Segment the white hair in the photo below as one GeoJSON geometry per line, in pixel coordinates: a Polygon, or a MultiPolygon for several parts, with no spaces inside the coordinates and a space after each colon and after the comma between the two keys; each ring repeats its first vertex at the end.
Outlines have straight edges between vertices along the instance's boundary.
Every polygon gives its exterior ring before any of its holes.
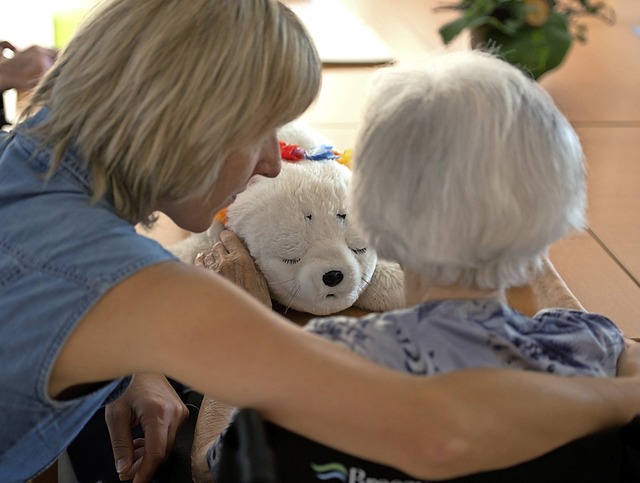
{"type": "Polygon", "coordinates": [[[585,205],[584,155],[576,133],[545,91],[516,68],[490,54],[476,51],[435,54],[421,66],[413,68],[393,67],[381,70],[374,82],[356,145],[351,193],[354,214],[380,256],[394,260],[433,283],[490,289],[505,288],[526,283],[539,265],[550,244],[573,230],[583,228],[585,205]]]}

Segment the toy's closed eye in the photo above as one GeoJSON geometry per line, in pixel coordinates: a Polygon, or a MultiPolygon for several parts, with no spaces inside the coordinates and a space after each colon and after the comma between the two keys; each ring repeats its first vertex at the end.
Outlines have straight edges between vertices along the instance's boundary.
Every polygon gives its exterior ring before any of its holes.
{"type": "Polygon", "coordinates": [[[351,248],[350,246],[350,250],[357,255],[366,253],[367,252],[367,248],[366,247],[360,248],[351,248]]]}
{"type": "Polygon", "coordinates": [[[291,258],[289,259],[285,258],[281,260],[286,264],[288,264],[292,265],[297,263],[302,259],[298,258],[291,258]]]}

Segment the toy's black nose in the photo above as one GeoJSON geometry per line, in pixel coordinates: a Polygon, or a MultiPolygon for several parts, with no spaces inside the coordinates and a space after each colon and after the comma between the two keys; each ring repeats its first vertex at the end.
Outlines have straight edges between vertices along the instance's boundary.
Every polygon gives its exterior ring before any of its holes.
{"type": "Polygon", "coordinates": [[[334,287],[340,283],[344,277],[343,272],[335,270],[327,272],[323,275],[322,279],[325,285],[330,287],[334,287]]]}

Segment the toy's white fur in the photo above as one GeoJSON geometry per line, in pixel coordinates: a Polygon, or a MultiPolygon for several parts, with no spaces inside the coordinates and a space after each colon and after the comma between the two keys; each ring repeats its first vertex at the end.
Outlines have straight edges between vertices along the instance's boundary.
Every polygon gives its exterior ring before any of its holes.
{"type": "MultiPolygon", "coordinates": [[[[227,227],[239,235],[244,241],[266,279],[273,299],[286,307],[318,315],[327,315],[354,306],[373,311],[389,310],[403,304],[402,273],[396,264],[378,259],[375,251],[369,247],[353,219],[347,204],[347,193],[352,171],[335,161],[303,161],[295,163],[284,162],[279,176],[275,178],[256,177],[249,186],[227,209],[227,227]]],[[[279,138],[307,149],[330,142],[300,122],[295,122],[284,127],[279,133],[279,138]]],[[[173,249],[183,260],[192,262],[197,252],[208,249],[216,239],[221,227],[214,224],[207,233],[192,236],[173,249]]]]}
{"type": "Polygon", "coordinates": [[[550,244],[584,223],[585,196],[583,156],[577,135],[543,88],[508,64],[485,53],[471,51],[437,55],[415,68],[392,67],[381,71],[372,91],[355,151],[352,208],[379,254],[400,264],[434,283],[462,285],[487,289],[503,288],[526,283],[550,244]]]}

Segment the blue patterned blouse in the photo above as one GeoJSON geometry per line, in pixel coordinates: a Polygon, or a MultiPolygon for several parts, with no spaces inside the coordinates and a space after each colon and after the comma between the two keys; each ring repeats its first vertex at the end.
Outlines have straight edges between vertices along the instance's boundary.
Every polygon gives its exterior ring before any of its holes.
{"type": "Polygon", "coordinates": [[[437,374],[464,368],[481,367],[496,367],[542,371],[564,375],[615,376],[617,360],[625,346],[622,332],[606,316],[564,309],[543,310],[530,319],[497,300],[447,300],[429,302],[406,309],[383,313],[374,313],[359,319],[338,316],[310,321],[306,329],[349,348],[373,361],[393,369],[420,375],[437,374]]]}

